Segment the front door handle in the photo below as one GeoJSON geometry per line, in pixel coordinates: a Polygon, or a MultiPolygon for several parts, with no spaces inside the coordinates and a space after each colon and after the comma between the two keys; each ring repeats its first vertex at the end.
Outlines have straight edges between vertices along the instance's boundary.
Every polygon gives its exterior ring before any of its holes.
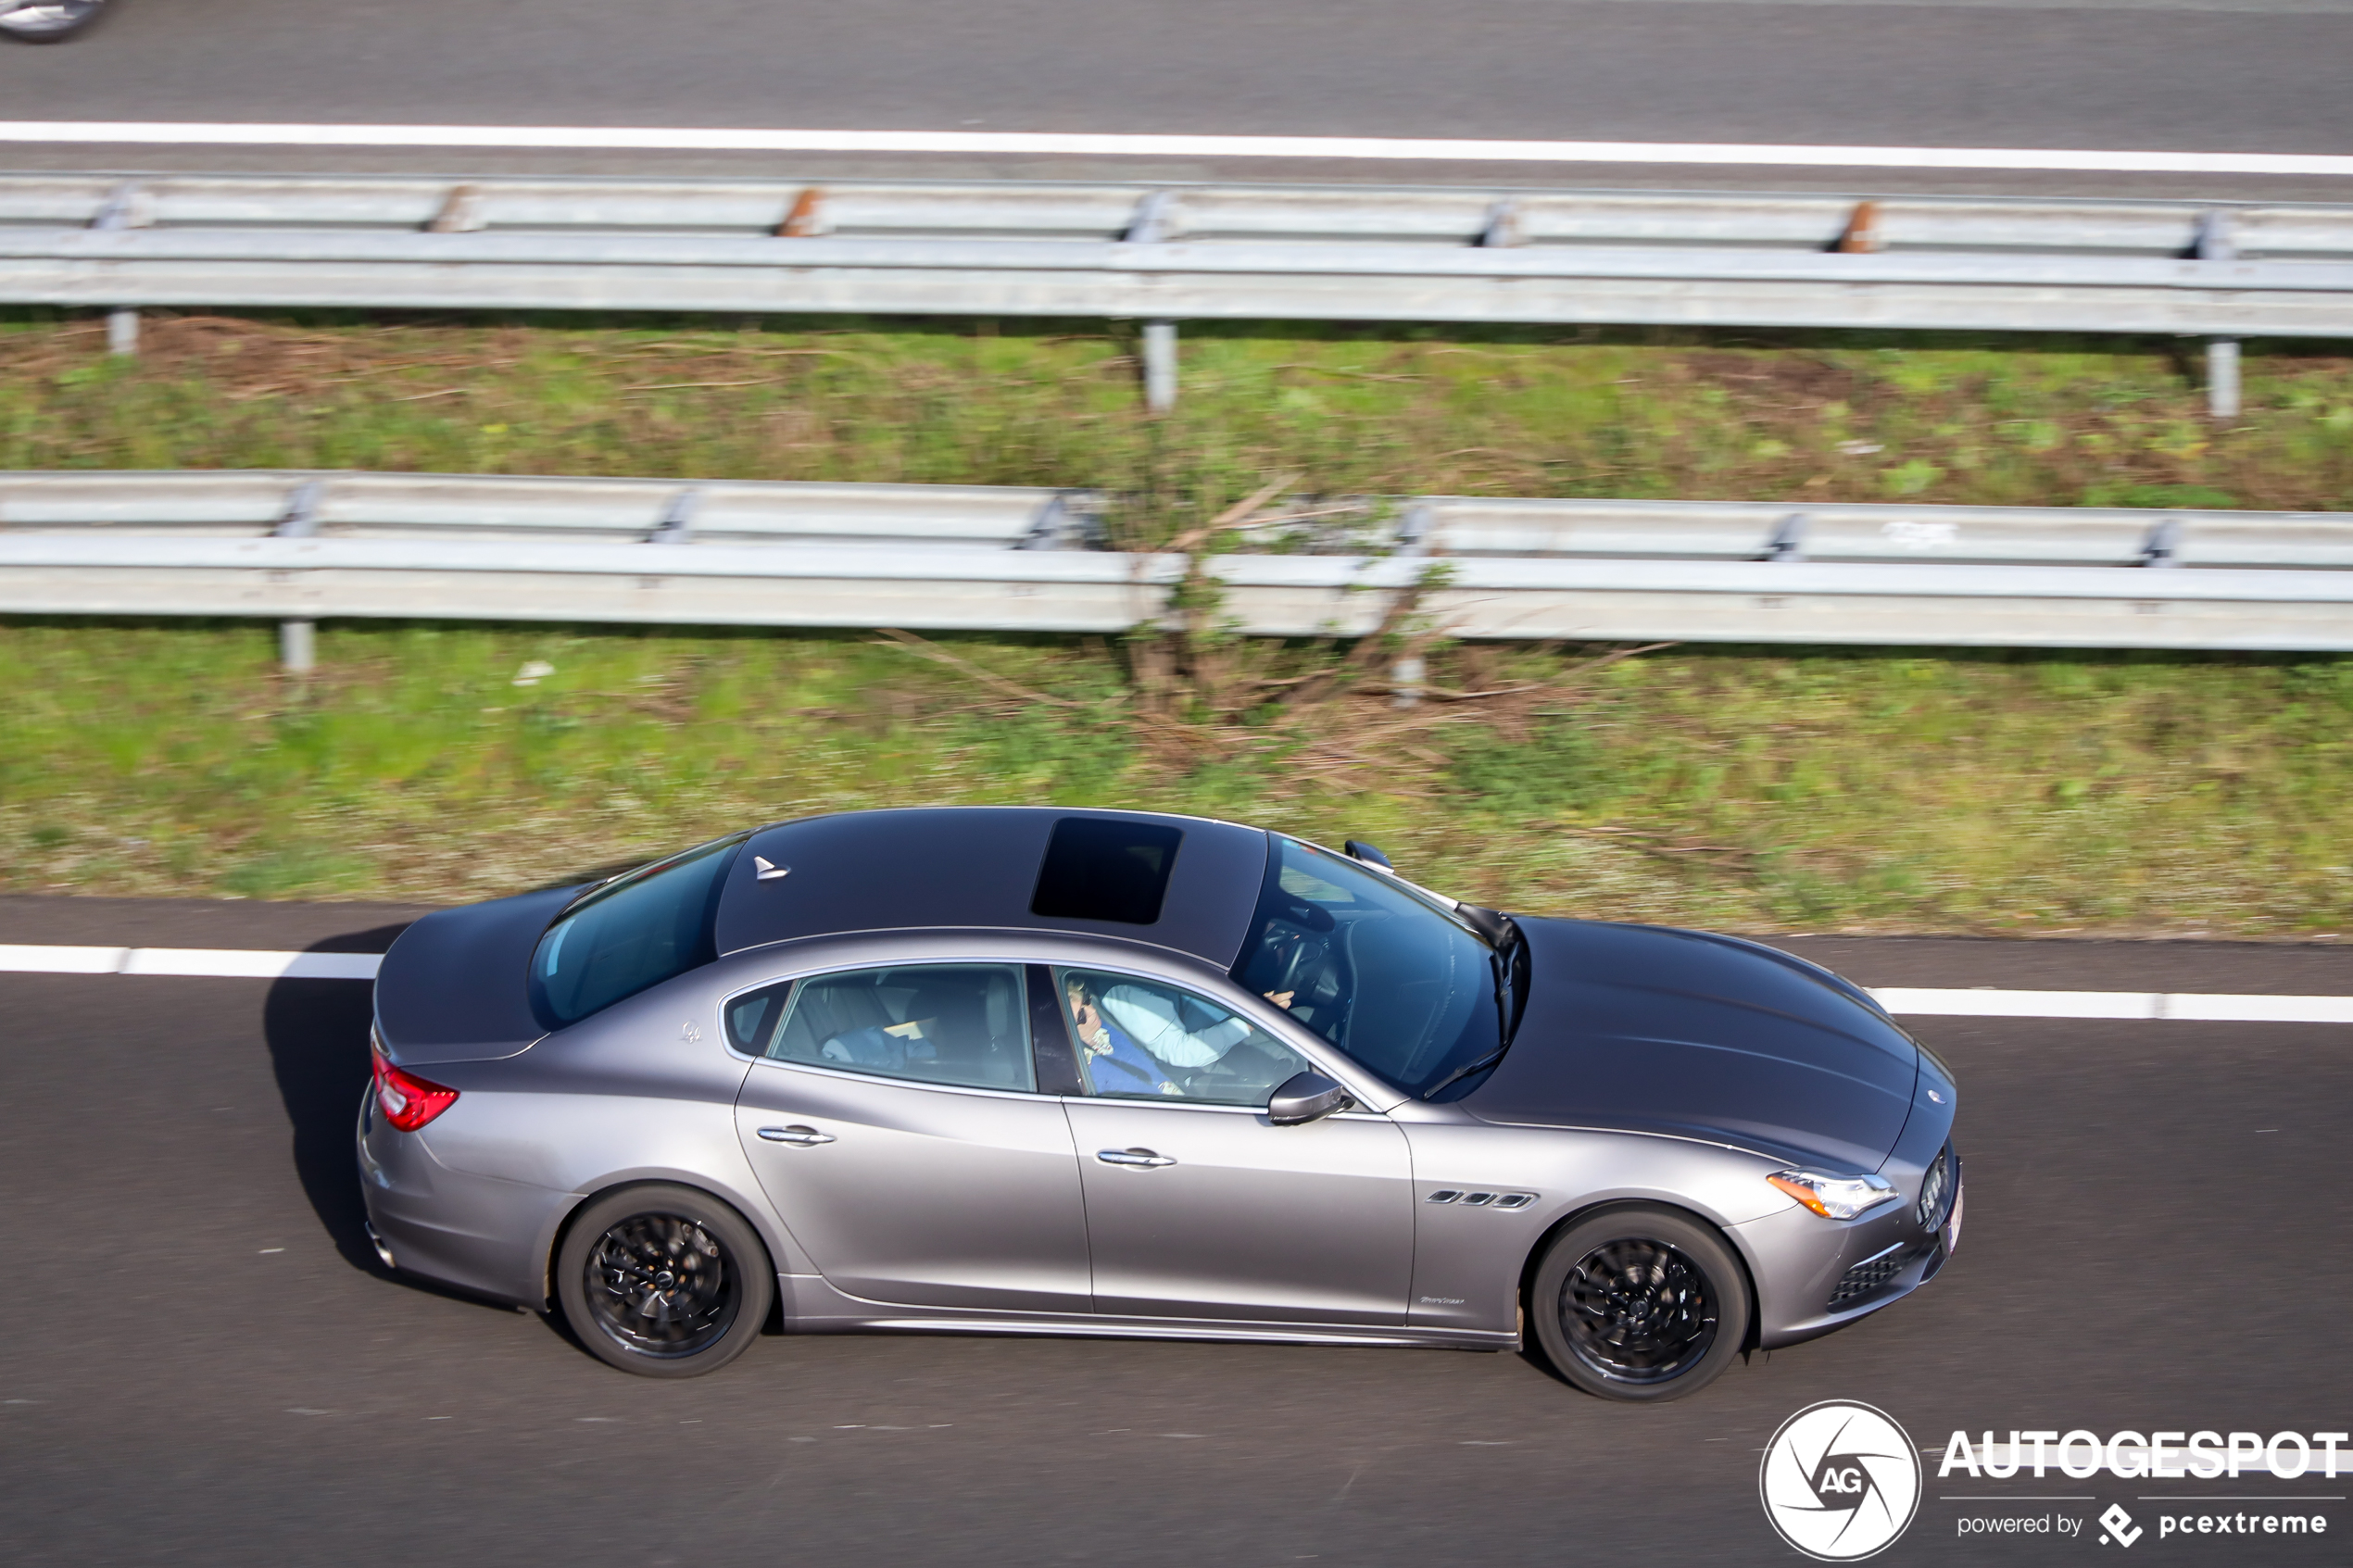
{"type": "Polygon", "coordinates": [[[805,1125],[796,1125],[781,1127],[765,1127],[759,1129],[758,1135],[764,1140],[799,1146],[813,1146],[826,1144],[836,1141],[834,1136],[805,1125]]]}
{"type": "Polygon", "coordinates": [[[1177,1163],[1174,1158],[1164,1156],[1147,1148],[1133,1148],[1126,1149],[1107,1149],[1099,1151],[1097,1160],[1109,1164],[1146,1168],[1161,1168],[1177,1163]]]}

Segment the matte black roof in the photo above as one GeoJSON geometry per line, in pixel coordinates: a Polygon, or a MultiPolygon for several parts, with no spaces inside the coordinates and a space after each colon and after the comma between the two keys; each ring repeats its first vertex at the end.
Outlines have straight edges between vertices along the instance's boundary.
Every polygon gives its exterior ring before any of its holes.
{"type": "Polygon", "coordinates": [[[778,824],[754,834],[729,872],[717,913],[715,944],[722,954],[783,940],[875,930],[962,927],[1028,929],[1095,935],[1159,945],[1229,968],[1239,954],[1265,873],[1270,841],[1265,831],[1204,819],[1080,809],[975,807],[887,809],[838,814],[778,824]],[[1038,917],[1030,909],[1049,836],[1057,822],[1072,817],[1152,822],[1183,832],[1159,920],[1151,924],[1038,917]],[[755,857],[789,871],[785,876],[758,881],[755,857]]]}

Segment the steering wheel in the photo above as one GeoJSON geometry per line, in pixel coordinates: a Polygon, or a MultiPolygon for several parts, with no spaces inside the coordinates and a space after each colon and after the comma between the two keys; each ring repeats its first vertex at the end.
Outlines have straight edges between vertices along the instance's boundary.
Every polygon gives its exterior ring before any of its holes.
{"type": "Polygon", "coordinates": [[[1327,945],[1302,932],[1289,937],[1290,945],[1275,984],[1267,988],[1270,993],[1295,993],[1307,988],[1307,984],[1318,976],[1324,964],[1328,962],[1330,955],[1327,945]]]}

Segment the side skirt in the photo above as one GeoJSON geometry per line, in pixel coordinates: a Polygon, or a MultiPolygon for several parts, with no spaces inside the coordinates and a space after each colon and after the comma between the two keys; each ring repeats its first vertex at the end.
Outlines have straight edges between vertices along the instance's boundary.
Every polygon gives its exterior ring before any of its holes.
{"type": "Polygon", "coordinates": [[[820,1276],[780,1275],[779,1293],[786,1305],[786,1330],[799,1333],[917,1332],[1077,1336],[1510,1350],[1518,1348],[1518,1336],[1506,1332],[1450,1328],[1129,1317],[1069,1313],[996,1313],[979,1310],[913,1308],[864,1301],[839,1292],[820,1276]]]}

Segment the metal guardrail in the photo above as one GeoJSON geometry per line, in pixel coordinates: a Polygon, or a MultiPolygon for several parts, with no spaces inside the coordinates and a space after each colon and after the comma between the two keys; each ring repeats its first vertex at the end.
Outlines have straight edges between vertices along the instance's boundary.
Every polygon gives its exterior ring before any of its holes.
{"type": "Polygon", "coordinates": [[[798,483],[281,470],[0,473],[0,539],[46,532],[242,537],[271,535],[566,543],[824,544],[1037,549],[1078,546],[1095,537],[1100,499],[1085,492],[961,485],[798,483]]]}
{"type": "MultiPolygon", "coordinates": [[[[1173,322],[1187,318],[1936,329],[2248,336],[2353,336],[2353,206],[1246,186],[793,181],[435,180],[404,177],[0,175],[0,302],[94,307],[557,308],[1135,318],[1147,320],[1148,383],[1173,395],[1173,322]]],[[[2216,363],[2217,406],[2235,403],[2234,358],[2216,363]]],[[[119,317],[120,346],[129,346],[136,322],[119,317]]]]}
{"type": "MultiPolygon", "coordinates": [[[[1107,498],[1076,491],[239,471],[232,474],[0,474],[0,614],[264,616],[289,623],[289,663],[307,665],[310,624],[327,617],[1117,633],[1156,624],[1188,566],[1184,557],[1100,548],[1107,498]]],[[[1268,636],[1364,635],[1408,591],[1429,626],[1466,638],[2353,651],[2353,515],[1722,504],[1438,498],[1293,508],[1316,520],[1305,530],[1278,514],[1202,564],[1222,584],[1221,614],[1239,632],[1268,636]]]]}

